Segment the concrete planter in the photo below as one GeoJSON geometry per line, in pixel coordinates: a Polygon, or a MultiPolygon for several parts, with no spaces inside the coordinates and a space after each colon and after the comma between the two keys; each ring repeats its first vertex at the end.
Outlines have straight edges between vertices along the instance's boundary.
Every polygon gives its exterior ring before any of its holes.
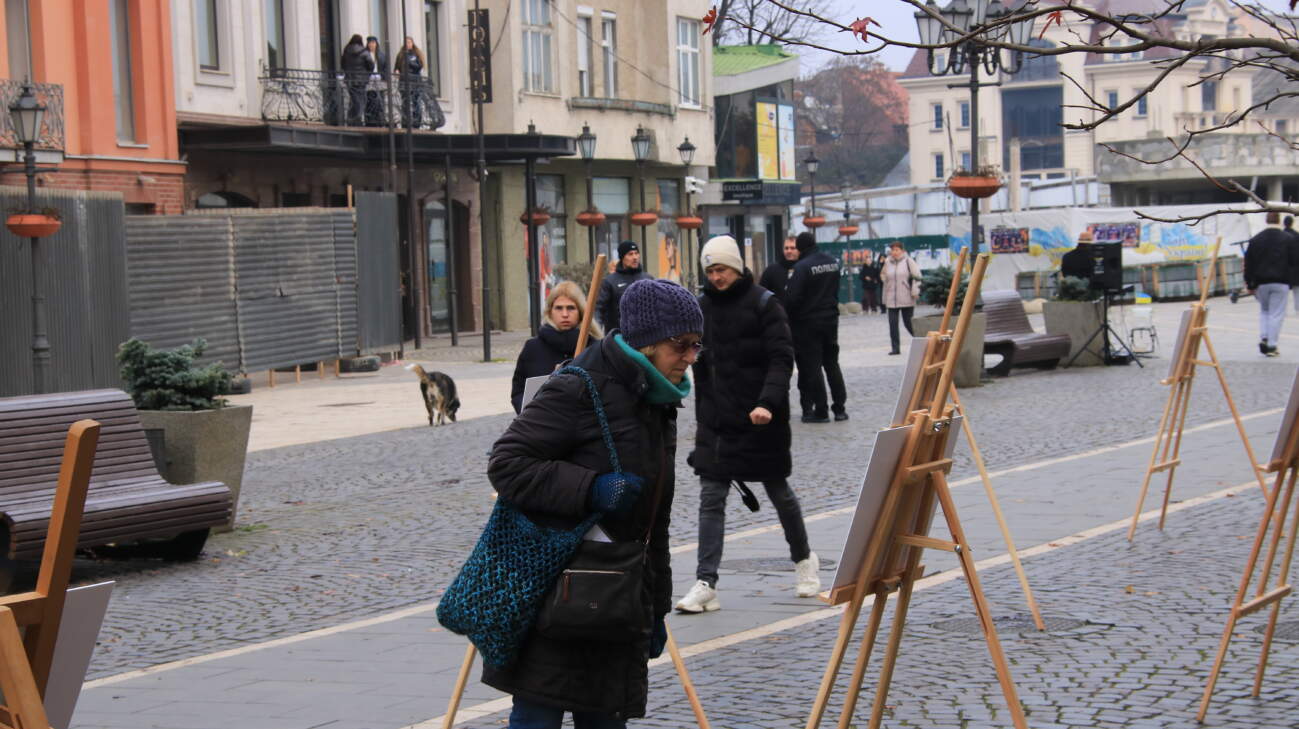
{"type": "Polygon", "coordinates": [[[225,483],[231,492],[233,500],[230,523],[215,531],[228,531],[233,527],[245,464],[253,408],[249,404],[202,411],[168,411],[140,410],[139,414],[143,429],[163,429],[166,467],[161,474],[170,482],[180,484],[213,481],[225,483]]]}
{"type": "MultiPolygon", "coordinates": [[[[1043,313],[1047,334],[1067,334],[1071,340],[1071,350],[1069,355],[1060,364],[1065,364],[1080,351],[1087,340],[1102,324],[1102,305],[1101,301],[1089,302],[1065,301],[1048,301],[1043,303],[1043,313]]],[[[1086,352],[1078,356],[1071,366],[1098,366],[1102,364],[1102,337],[1098,335],[1087,348],[1086,352]]]]}
{"type": "MultiPolygon", "coordinates": [[[[957,360],[957,365],[954,381],[958,388],[979,387],[984,367],[983,360],[983,348],[986,329],[986,315],[977,311],[971,319],[962,348],[957,360]]],[[[915,337],[923,337],[939,327],[942,318],[941,314],[917,316],[912,321],[915,337]]]]}

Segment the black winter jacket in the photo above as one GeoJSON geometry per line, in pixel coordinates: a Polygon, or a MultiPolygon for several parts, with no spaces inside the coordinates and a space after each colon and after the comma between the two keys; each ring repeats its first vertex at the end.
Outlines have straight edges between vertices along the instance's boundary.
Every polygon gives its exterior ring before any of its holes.
{"type": "Polygon", "coordinates": [[[763,272],[759,280],[760,286],[770,291],[783,303],[785,299],[787,282],[796,262],[782,258],[769,265],[763,272]]]}
{"type": "Polygon", "coordinates": [[[699,475],[719,480],[766,481],[787,478],[792,470],[788,391],[794,360],[792,338],[783,307],[765,288],[753,284],[752,274],[746,271],[742,278],[723,292],[707,284],[699,301],[704,315],[704,350],[694,365],[697,420],[696,444],[691,464],[699,475]],[[765,425],[754,425],[749,418],[750,411],[760,405],[773,413],[772,421],[765,425]]]}
{"type": "MultiPolygon", "coordinates": [[[[1299,255],[1295,255],[1290,258],[1289,263],[1289,285],[1293,287],[1299,286],[1299,255]]],[[[1289,246],[1299,248],[1299,234],[1292,229],[1286,229],[1285,231],[1289,237],[1289,246]]]]}
{"type": "Polygon", "coordinates": [[[861,265],[860,278],[864,287],[871,286],[878,287],[881,282],[880,273],[881,265],[873,261],[861,265]]]}
{"type": "Polygon", "coordinates": [[[1299,247],[1295,246],[1292,237],[1279,227],[1269,227],[1252,237],[1247,248],[1244,261],[1244,277],[1247,288],[1254,289],[1263,284],[1275,283],[1290,284],[1290,273],[1292,265],[1299,263],[1299,247]]]}
{"type": "Polygon", "coordinates": [[[408,52],[403,48],[398,51],[397,61],[394,65],[394,71],[403,75],[416,76],[421,75],[423,68],[423,64],[418,55],[413,52],[408,52]]]}
{"type": "Polygon", "coordinates": [[[549,324],[543,324],[537,336],[526,341],[517,360],[512,382],[511,399],[516,415],[521,409],[526,380],[531,377],[551,374],[558,364],[573,357],[580,330],[578,326],[561,332],[549,324]]]}
{"type": "Polygon", "coordinates": [[[596,312],[597,320],[606,331],[619,328],[620,300],[627,287],[636,280],[652,278],[640,268],[626,268],[620,262],[613,273],[609,274],[603,278],[596,305],[596,312]]]}
{"type": "MultiPolygon", "coordinates": [[[[588,515],[589,490],[596,475],[611,471],[609,458],[586,386],[577,376],[565,374],[551,378],[493,446],[487,476],[500,496],[536,522],[548,526],[572,528],[588,515]]],[[[573,363],[588,370],[602,398],[623,470],[646,479],[640,498],[629,518],[602,520],[601,526],[613,540],[641,540],[651,528],[644,589],[652,615],[645,616],[647,625],[671,609],[672,584],[668,546],[669,519],[673,497],[677,406],[653,405],[643,399],[649,388],[646,374],[618,346],[611,335],[591,345],[573,363]]],[[[644,716],[648,688],[649,632],[642,641],[626,643],[556,641],[530,633],[515,663],[505,669],[484,668],[482,681],[498,690],[564,710],[595,712],[626,719],[644,716]]]]}
{"type": "Polygon", "coordinates": [[[801,253],[788,282],[785,300],[785,307],[791,322],[838,317],[838,297],[840,278],[840,264],[838,259],[823,252],[815,245],[801,253]]]}
{"type": "Polygon", "coordinates": [[[341,64],[343,72],[347,75],[349,80],[368,80],[368,75],[372,70],[372,61],[369,56],[368,49],[364,43],[350,43],[343,48],[341,64]]]}

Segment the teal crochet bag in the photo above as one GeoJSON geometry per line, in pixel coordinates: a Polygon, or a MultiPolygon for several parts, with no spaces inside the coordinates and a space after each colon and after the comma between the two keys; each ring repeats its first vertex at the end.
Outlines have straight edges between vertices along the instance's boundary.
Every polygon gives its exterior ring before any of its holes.
{"type": "MultiPolygon", "coordinates": [[[[488,665],[502,669],[513,662],[524,639],[534,624],[544,596],[552,587],[581,544],[583,537],[601,516],[596,512],[570,531],[539,526],[502,499],[498,499],[480,538],[458,575],[442,596],[436,610],[438,621],[450,631],[468,637],[488,665]]],[[[582,379],[592,400],[613,471],[622,472],[600,395],[589,374],[581,368],[569,365],[554,374],[573,374],[582,379]]]]}

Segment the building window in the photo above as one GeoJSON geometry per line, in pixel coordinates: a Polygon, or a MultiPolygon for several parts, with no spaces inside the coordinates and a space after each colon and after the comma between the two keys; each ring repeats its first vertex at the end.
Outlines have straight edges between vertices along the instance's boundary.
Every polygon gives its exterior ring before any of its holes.
{"type": "Polygon", "coordinates": [[[1283,119],[1275,121],[1275,130],[1276,134],[1284,136],[1287,132],[1287,120],[1283,119]]]}
{"type": "Polygon", "coordinates": [[[523,57],[524,87],[526,91],[550,93],[554,93],[555,89],[552,55],[553,50],[552,39],[553,28],[549,0],[523,0],[523,57]]]}
{"type": "Polygon", "coordinates": [[[943,130],[943,109],[941,103],[936,103],[932,105],[932,130],[943,130]]]}
{"type": "Polygon", "coordinates": [[[116,111],[116,125],[117,139],[121,142],[136,142],[133,95],[132,46],[130,31],[129,0],[112,0],[111,15],[111,42],[114,102],[116,111]]]}
{"type": "Polygon", "coordinates": [[[959,104],[960,112],[960,129],[968,129],[970,125],[970,104],[968,101],[964,101],[959,104]]]}
{"type": "Polygon", "coordinates": [[[967,171],[972,171],[972,161],[970,152],[966,151],[963,151],[959,153],[960,155],[960,168],[967,171]]]}
{"type": "Polygon", "coordinates": [[[578,95],[582,97],[592,97],[594,91],[592,73],[592,29],[593,19],[589,16],[579,16],[577,20],[577,45],[578,95]]]}
{"type": "Polygon", "coordinates": [[[16,80],[31,78],[30,49],[30,40],[28,18],[28,0],[5,0],[5,19],[9,78],[16,80]]]}
{"type": "Polygon", "coordinates": [[[680,101],[681,105],[700,106],[700,37],[699,22],[693,19],[677,18],[678,37],[677,54],[678,58],[680,101]]]}
{"type": "Polygon", "coordinates": [[[265,61],[268,69],[282,69],[288,67],[284,19],[284,0],[263,0],[264,29],[266,41],[266,54],[265,61]]]}
{"type": "Polygon", "coordinates": [[[1106,91],[1106,106],[1108,110],[1114,110],[1119,105],[1118,95],[1118,91],[1106,91]]]}
{"type": "Polygon", "coordinates": [[[217,0],[195,0],[195,26],[197,38],[197,50],[199,65],[202,70],[215,71],[220,70],[221,66],[217,0]]]}
{"type": "Polygon", "coordinates": [[[441,3],[435,0],[425,0],[424,5],[425,57],[425,71],[432,86],[432,90],[435,95],[440,96],[440,52],[441,44],[439,15],[441,3]]]}
{"type": "MultiPolygon", "coordinates": [[[[542,260],[547,262],[549,267],[567,262],[566,219],[564,192],[564,175],[536,175],[536,197],[538,205],[549,210],[551,214],[549,221],[537,229],[543,253],[542,260]]],[[[544,277],[550,271],[542,271],[544,277]]]]}
{"type": "Polygon", "coordinates": [[[609,260],[617,260],[616,249],[619,243],[630,231],[626,221],[626,216],[630,210],[631,178],[594,177],[592,183],[592,198],[594,207],[606,215],[606,223],[596,227],[597,253],[605,253],[609,260]]]}
{"type": "Polygon", "coordinates": [[[370,19],[372,26],[372,32],[366,35],[374,35],[378,40],[380,49],[384,49],[384,42],[388,37],[389,22],[388,5],[387,0],[370,0],[370,19]]]}
{"type": "Polygon", "coordinates": [[[1201,83],[1202,111],[1217,111],[1217,81],[1208,80],[1201,83]]]}
{"type": "Polygon", "coordinates": [[[607,98],[614,98],[618,97],[617,69],[616,18],[606,14],[602,19],[602,39],[601,43],[603,56],[604,93],[607,98]]]}
{"type": "MultiPolygon", "coordinates": [[[[1143,95],[1137,100],[1136,109],[1136,116],[1143,118],[1147,116],[1148,110],[1148,96],[1143,95]]],[[[1139,91],[1135,93],[1140,93],[1139,91]]]]}
{"type": "Polygon", "coordinates": [[[934,177],[939,180],[944,179],[945,175],[944,160],[944,155],[941,153],[936,153],[933,155],[934,163],[934,177]]]}

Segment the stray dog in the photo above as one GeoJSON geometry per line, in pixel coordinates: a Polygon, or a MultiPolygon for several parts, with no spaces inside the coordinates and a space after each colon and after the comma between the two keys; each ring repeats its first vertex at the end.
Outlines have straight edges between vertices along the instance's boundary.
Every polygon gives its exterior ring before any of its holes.
{"type": "Polygon", "coordinates": [[[448,421],[455,422],[460,403],[454,380],[449,376],[439,371],[427,372],[418,364],[410,364],[405,368],[416,373],[420,380],[420,389],[428,415],[430,425],[441,425],[448,421]]]}

